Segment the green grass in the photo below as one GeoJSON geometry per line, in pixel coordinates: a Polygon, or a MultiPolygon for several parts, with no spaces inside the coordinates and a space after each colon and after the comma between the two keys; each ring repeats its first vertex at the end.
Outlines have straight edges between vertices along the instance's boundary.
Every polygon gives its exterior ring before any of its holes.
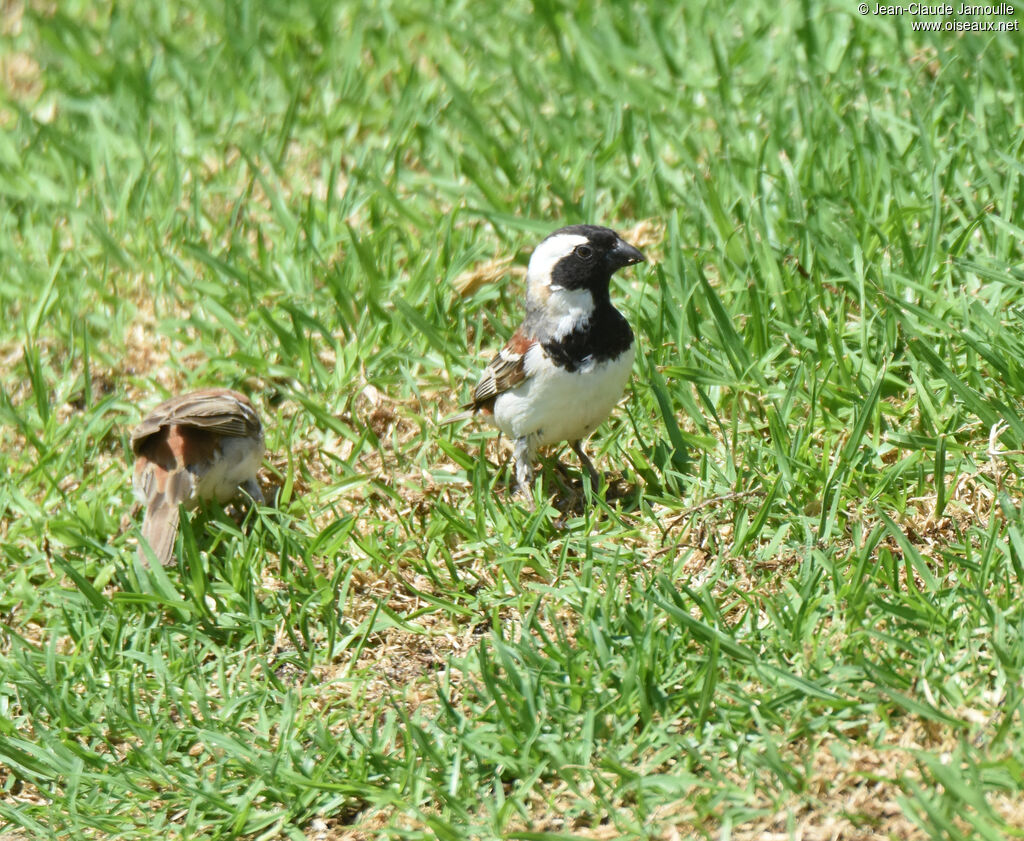
{"type": "Polygon", "coordinates": [[[1021,507],[1024,418],[1024,64],[1020,34],[914,34],[908,19],[860,16],[853,5],[608,3],[581,10],[554,0],[503,2],[94,3],[8,4],[0,42],[0,387],[0,839],[699,838],[998,839],[1023,836],[1024,514],[1021,507]],[[510,500],[494,435],[475,425],[439,428],[522,313],[517,273],[459,296],[455,283],[492,259],[525,257],[550,229],[585,220],[632,232],[652,261],[616,277],[613,294],[641,338],[630,395],[590,443],[618,494],[578,505],[579,475],[546,469],[536,511],[510,500]],[[238,524],[216,510],[183,521],[178,567],[150,571],[137,565],[127,442],[131,426],[167,394],[219,383],[250,392],[268,427],[267,482],[279,500],[238,524]]]}

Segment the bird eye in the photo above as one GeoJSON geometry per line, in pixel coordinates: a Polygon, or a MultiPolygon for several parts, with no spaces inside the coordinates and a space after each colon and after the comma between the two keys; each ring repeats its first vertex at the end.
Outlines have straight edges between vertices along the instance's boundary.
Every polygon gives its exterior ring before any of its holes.
{"type": "Polygon", "coordinates": [[[593,255],[593,249],[589,246],[584,244],[576,247],[575,252],[577,256],[583,260],[589,260],[593,255]]]}

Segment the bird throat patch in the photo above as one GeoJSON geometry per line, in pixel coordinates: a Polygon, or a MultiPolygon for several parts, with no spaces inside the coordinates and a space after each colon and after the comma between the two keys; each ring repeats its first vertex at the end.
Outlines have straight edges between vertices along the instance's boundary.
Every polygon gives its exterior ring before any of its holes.
{"type": "Polygon", "coordinates": [[[596,308],[591,317],[574,329],[557,338],[542,342],[542,347],[555,365],[573,373],[589,362],[598,362],[616,358],[630,348],[634,339],[632,330],[624,317],[610,305],[596,308]]]}

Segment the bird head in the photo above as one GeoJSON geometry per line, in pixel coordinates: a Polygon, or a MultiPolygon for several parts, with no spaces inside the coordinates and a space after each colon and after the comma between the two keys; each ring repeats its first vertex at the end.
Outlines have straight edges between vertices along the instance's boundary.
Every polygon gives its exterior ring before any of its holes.
{"type": "Polygon", "coordinates": [[[645,261],[643,254],[625,241],[612,229],[591,225],[573,225],[557,230],[540,243],[531,256],[527,273],[527,292],[528,304],[541,307],[556,303],[550,298],[580,299],[589,294],[592,302],[607,297],[610,279],[618,269],[645,261]]]}

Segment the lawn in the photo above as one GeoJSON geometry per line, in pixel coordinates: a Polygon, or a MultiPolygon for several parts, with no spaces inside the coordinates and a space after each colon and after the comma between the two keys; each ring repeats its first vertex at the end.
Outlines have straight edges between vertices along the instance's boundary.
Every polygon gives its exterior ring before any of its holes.
{"type": "Polygon", "coordinates": [[[913,32],[914,17],[860,14],[854,4],[618,2],[324,2],[7,0],[0,29],[0,839],[724,839],[1000,839],[1024,836],[1024,482],[1024,59],[1021,32],[913,32]],[[637,359],[627,396],[588,445],[608,487],[593,494],[568,448],[549,454],[531,506],[509,495],[508,445],[481,424],[437,425],[469,397],[478,372],[521,318],[524,268],[532,247],[557,226],[582,222],[612,226],[650,260],[615,277],[612,296],[638,333],[637,359]],[[215,508],[184,518],[175,567],[149,569],[138,564],[128,441],[132,426],[167,395],[220,384],[247,392],[265,419],[268,453],[260,481],[273,503],[238,521],[215,508]]]}

